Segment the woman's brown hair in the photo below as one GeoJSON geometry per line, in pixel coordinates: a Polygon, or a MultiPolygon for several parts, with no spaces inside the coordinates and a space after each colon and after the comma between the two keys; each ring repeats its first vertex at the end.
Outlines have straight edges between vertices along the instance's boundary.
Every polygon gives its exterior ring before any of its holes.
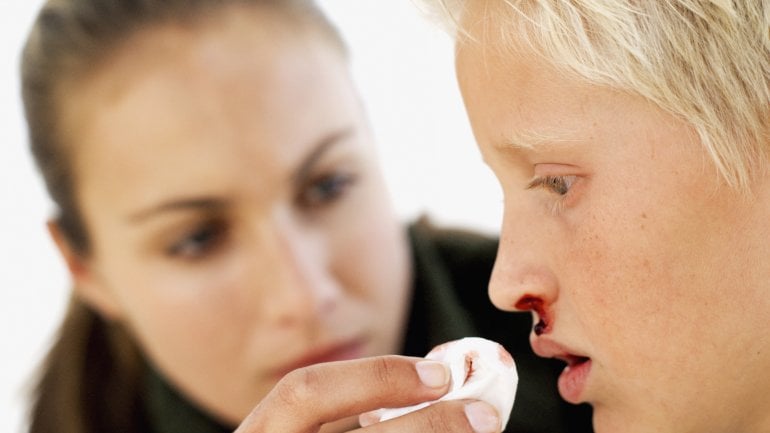
{"type": "MultiPolygon", "coordinates": [[[[344,44],[333,27],[312,0],[48,0],[42,8],[31,30],[23,52],[21,67],[22,93],[32,153],[43,176],[49,193],[58,208],[54,221],[69,247],[78,255],[86,257],[91,253],[91,238],[78,208],[77,189],[77,174],[73,169],[74,154],[78,144],[69,142],[62,120],[67,97],[75,92],[85,76],[96,71],[109,54],[115,52],[128,40],[149,27],[170,24],[193,26],[231,7],[251,7],[270,8],[288,19],[310,26],[344,52],[344,44]]],[[[146,367],[138,348],[121,324],[107,321],[73,295],[58,335],[40,371],[30,411],[30,433],[138,432],[143,430],[141,411],[142,378],[146,367]]]]}

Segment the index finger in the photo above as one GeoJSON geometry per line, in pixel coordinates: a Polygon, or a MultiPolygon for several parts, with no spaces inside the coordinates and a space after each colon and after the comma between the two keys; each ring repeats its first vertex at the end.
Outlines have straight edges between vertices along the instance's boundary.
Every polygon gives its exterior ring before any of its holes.
{"type": "Polygon", "coordinates": [[[396,356],[377,357],[313,365],[293,371],[284,377],[251,413],[235,433],[261,432],[316,433],[323,424],[383,407],[407,406],[439,398],[449,390],[449,372],[444,364],[419,358],[396,356]]]}

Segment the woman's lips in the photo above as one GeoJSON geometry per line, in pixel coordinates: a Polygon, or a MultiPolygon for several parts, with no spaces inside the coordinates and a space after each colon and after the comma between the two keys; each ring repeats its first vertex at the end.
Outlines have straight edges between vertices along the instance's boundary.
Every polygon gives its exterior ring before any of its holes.
{"type": "Polygon", "coordinates": [[[364,355],[364,341],[361,339],[356,339],[343,342],[335,343],[318,347],[309,351],[292,361],[277,369],[275,376],[280,378],[292,371],[296,369],[320,363],[348,360],[360,358],[364,355]]]}
{"type": "Polygon", "coordinates": [[[574,404],[582,403],[582,395],[587,383],[590,374],[592,363],[591,358],[576,354],[572,351],[551,340],[541,337],[533,337],[531,344],[534,351],[537,355],[546,358],[553,358],[561,360],[568,363],[558,378],[558,386],[559,392],[563,399],[574,404]]]}

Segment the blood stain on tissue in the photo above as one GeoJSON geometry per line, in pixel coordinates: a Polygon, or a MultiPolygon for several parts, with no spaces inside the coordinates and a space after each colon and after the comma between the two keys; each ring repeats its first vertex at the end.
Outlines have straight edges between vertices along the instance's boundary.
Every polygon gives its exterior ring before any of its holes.
{"type": "Polygon", "coordinates": [[[514,361],[511,354],[502,346],[498,346],[498,355],[500,360],[502,364],[508,367],[513,367],[514,365],[514,361]]]}
{"type": "Polygon", "coordinates": [[[463,384],[467,383],[474,372],[473,363],[473,359],[479,357],[478,353],[474,351],[465,354],[465,367],[466,375],[463,384]]]}

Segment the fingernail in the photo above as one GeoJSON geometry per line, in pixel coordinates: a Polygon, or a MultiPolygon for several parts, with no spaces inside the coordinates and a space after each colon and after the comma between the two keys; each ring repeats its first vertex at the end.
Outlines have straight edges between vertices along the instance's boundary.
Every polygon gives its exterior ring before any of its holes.
{"type": "Polygon", "coordinates": [[[415,367],[418,375],[422,383],[427,386],[433,388],[439,388],[445,386],[449,381],[449,372],[448,368],[444,363],[435,361],[421,361],[416,363],[415,367]]]}
{"type": "Polygon", "coordinates": [[[359,415],[359,423],[361,427],[366,427],[370,425],[375,424],[379,422],[381,417],[380,414],[380,410],[374,410],[376,411],[367,412],[359,415]]]}
{"type": "Polygon", "coordinates": [[[465,414],[471,426],[476,433],[495,433],[499,431],[500,427],[500,420],[495,409],[489,404],[479,401],[465,405],[465,414]]]}

